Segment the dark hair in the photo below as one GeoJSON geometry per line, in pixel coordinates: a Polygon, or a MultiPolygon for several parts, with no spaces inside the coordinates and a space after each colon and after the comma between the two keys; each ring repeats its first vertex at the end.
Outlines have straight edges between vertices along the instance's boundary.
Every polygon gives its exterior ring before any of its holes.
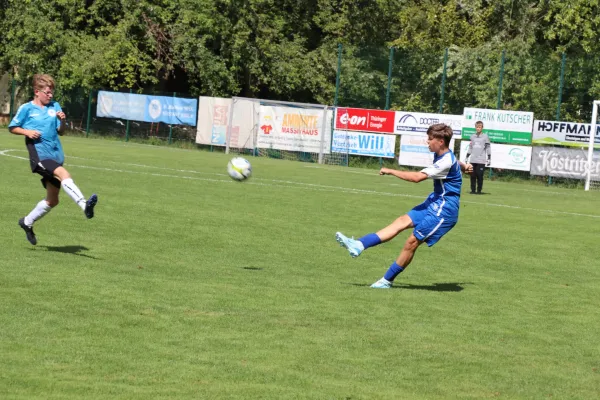
{"type": "Polygon", "coordinates": [[[481,124],[483,128],[484,125],[482,121],[480,120],[476,122],[475,125],[476,126],[479,124],[481,124]]]}
{"type": "Polygon", "coordinates": [[[427,131],[427,135],[434,138],[439,139],[443,139],[445,143],[446,147],[449,147],[450,141],[453,135],[453,132],[451,127],[443,123],[435,124],[430,126],[427,131]]]}

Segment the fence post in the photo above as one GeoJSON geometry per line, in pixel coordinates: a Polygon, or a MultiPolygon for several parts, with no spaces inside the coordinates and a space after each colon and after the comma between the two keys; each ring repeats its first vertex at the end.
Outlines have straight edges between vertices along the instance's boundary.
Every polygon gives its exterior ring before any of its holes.
{"type": "MultiPolygon", "coordinates": [[[[173,124],[169,125],[169,133],[168,144],[171,144],[172,142],[172,125],[173,124]]],[[[176,96],[176,92],[173,92],[173,98],[177,97],[176,96]]]]}
{"type": "Polygon", "coordinates": [[[443,107],[445,98],[445,87],[447,72],[448,49],[448,48],[445,49],[445,50],[443,66],[443,72],[441,86],[441,95],[439,109],[439,111],[440,115],[443,111],[443,107]]]}
{"type": "MultiPolygon", "coordinates": [[[[389,59],[388,70],[388,75],[387,86],[386,97],[385,110],[388,110],[390,105],[391,88],[392,76],[393,67],[394,53],[394,48],[395,50],[394,46],[390,47],[389,59]]],[[[383,165],[383,160],[381,156],[379,159],[380,169],[383,165]]]]}
{"type": "MultiPolygon", "coordinates": [[[[332,121],[332,125],[330,143],[330,148],[331,150],[335,129],[335,116],[337,112],[337,108],[339,96],[339,92],[341,75],[342,51],[343,47],[340,42],[338,45],[337,67],[336,76],[336,81],[334,101],[333,108],[333,113],[334,113],[332,121]]],[[[350,155],[346,154],[346,166],[350,165],[349,164],[349,156],[350,155]]]]}
{"type": "Polygon", "coordinates": [[[16,85],[16,81],[14,77],[13,77],[11,85],[11,91],[10,104],[9,119],[11,122],[14,115],[14,105],[15,99],[16,85]]]}
{"type": "Polygon", "coordinates": [[[503,50],[502,53],[500,69],[499,78],[498,94],[497,101],[497,109],[501,108],[502,91],[503,81],[504,70],[505,58],[505,50],[503,50]]]}
{"type": "MultiPolygon", "coordinates": [[[[502,93],[503,79],[504,72],[505,56],[505,50],[502,51],[500,70],[499,75],[498,97],[497,100],[497,109],[501,108],[502,93]]],[[[489,173],[489,179],[492,179],[493,173],[492,169],[490,166],[489,173]]]]}
{"type": "Polygon", "coordinates": [[[86,121],[86,138],[89,137],[90,127],[91,113],[92,101],[92,97],[93,89],[90,89],[88,100],[87,123],[86,121]]]}
{"type": "MultiPolygon", "coordinates": [[[[128,142],[130,133],[130,123],[129,118],[126,123],[126,142],[128,142]]],[[[132,89],[130,89],[130,94],[132,94],[132,89]]]]}
{"type": "Polygon", "coordinates": [[[560,75],[559,87],[558,100],[556,114],[556,120],[560,122],[561,107],[562,99],[562,95],[564,84],[564,76],[566,60],[566,56],[564,52],[562,54],[561,68],[560,75]]]}
{"type": "Polygon", "coordinates": [[[388,74],[387,88],[386,97],[385,110],[388,110],[390,105],[391,85],[392,78],[392,74],[394,55],[394,49],[393,45],[390,49],[389,57],[388,74]]]}

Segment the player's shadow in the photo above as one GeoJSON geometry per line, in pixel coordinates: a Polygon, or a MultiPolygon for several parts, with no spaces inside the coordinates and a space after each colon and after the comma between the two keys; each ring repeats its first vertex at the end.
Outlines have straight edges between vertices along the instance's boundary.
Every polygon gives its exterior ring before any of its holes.
{"type": "MultiPolygon", "coordinates": [[[[430,285],[426,285],[400,284],[396,284],[392,286],[392,289],[417,290],[422,290],[442,292],[459,292],[465,289],[461,286],[469,283],[452,282],[450,283],[434,283],[430,285]]],[[[350,285],[356,286],[365,287],[370,287],[370,284],[362,284],[354,283],[350,285]]]]}
{"type": "Polygon", "coordinates": [[[94,259],[99,259],[81,252],[89,250],[87,247],[79,245],[71,245],[69,246],[38,246],[31,250],[41,249],[45,249],[46,251],[62,253],[71,254],[82,257],[94,259]]]}

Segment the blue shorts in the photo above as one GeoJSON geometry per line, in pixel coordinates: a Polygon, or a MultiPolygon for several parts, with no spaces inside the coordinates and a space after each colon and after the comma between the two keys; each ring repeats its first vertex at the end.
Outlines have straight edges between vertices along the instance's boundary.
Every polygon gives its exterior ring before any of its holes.
{"type": "Polygon", "coordinates": [[[414,225],[413,235],[420,241],[423,241],[430,247],[436,243],[448,232],[454,227],[457,221],[457,216],[450,216],[447,214],[438,215],[435,203],[427,199],[426,201],[412,209],[407,214],[411,219],[414,225]]]}

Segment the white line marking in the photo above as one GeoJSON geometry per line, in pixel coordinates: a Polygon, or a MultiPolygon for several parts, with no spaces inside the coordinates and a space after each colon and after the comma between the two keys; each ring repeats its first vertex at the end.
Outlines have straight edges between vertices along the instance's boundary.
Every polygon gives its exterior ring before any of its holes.
{"type": "MultiPolygon", "coordinates": [[[[372,170],[372,172],[359,171],[353,170],[353,167],[332,167],[311,165],[307,165],[303,167],[305,168],[319,169],[325,171],[355,174],[367,175],[374,176],[378,174],[378,170],[372,170]]],[[[523,188],[511,187],[510,190],[517,191],[533,192],[535,193],[552,194],[564,196],[577,196],[577,193],[568,192],[566,188],[564,192],[546,190],[524,189],[523,188]]],[[[490,185],[493,186],[502,186],[507,184],[507,182],[503,182],[491,181],[486,181],[486,186],[490,185]]],[[[400,186],[397,184],[388,184],[391,186],[400,186]]]]}
{"type": "MultiPolygon", "coordinates": [[[[252,180],[243,184],[249,185],[308,189],[318,191],[354,194],[361,194],[424,199],[424,196],[376,191],[372,190],[350,188],[337,186],[313,184],[284,180],[277,180],[253,178],[252,180]],[[273,182],[273,184],[263,182],[273,182]]],[[[69,167],[74,167],[114,172],[173,178],[221,183],[237,183],[230,179],[224,174],[195,171],[181,170],[137,164],[130,164],[111,161],[113,163],[118,163],[126,165],[133,165],[146,168],[152,168],[178,172],[204,174],[227,177],[227,179],[217,179],[200,177],[153,173],[142,171],[137,171],[73,164],[69,164],[69,167]]],[[[462,200],[461,203],[530,211],[545,213],[585,217],[590,218],[600,218],[600,215],[588,214],[554,210],[533,208],[492,203],[468,201],[462,200]]],[[[0,151],[0,155],[25,160],[29,158],[12,155],[7,153],[20,150],[9,149],[0,151]]],[[[95,161],[90,159],[84,159],[90,161],[95,161]]]]}

